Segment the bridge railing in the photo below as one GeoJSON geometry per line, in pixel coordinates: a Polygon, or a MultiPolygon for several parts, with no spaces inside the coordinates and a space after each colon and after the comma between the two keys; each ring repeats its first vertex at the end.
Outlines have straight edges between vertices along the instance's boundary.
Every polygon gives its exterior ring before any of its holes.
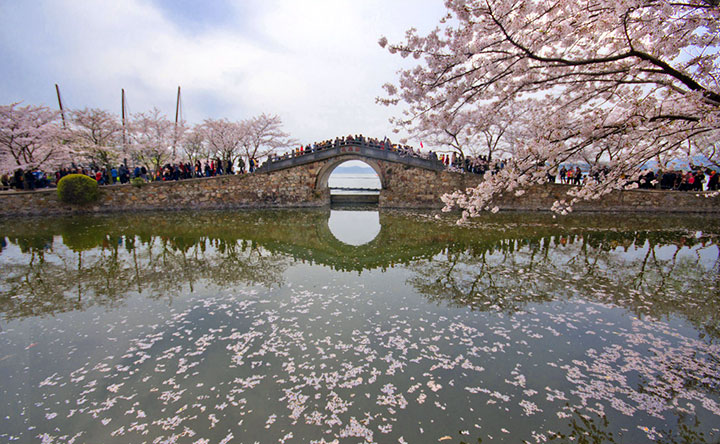
{"type": "Polygon", "coordinates": [[[305,147],[300,154],[292,151],[282,156],[271,158],[259,167],[258,172],[268,172],[318,161],[344,154],[355,154],[363,157],[407,164],[423,168],[439,171],[447,168],[438,158],[428,158],[417,155],[408,148],[395,146],[384,142],[373,142],[365,140],[336,140],[334,141],[305,147]]]}

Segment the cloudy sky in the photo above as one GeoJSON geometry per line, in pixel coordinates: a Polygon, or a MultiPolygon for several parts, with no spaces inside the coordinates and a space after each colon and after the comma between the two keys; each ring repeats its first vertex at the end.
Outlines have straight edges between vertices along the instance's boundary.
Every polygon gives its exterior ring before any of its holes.
{"type": "Polygon", "coordinates": [[[442,0],[106,0],[0,0],[0,105],[16,102],[57,107],[54,84],[59,84],[65,108],[103,108],[120,114],[121,87],[125,89],[130,113],[150,110],[154,105],[173,119],[177,86],[182,86],[182,116],[191,124],[210,118],[240,120],[263,112],[281,115],[287,132],[303,143],[354,133],[377,137],[392,136],[388,118],[399,111],[375,104],[375,97],[382,95],[382,83],[396,80],[396,71],[415,62],[391,55],[376,44],[382,34],[397,42],[411,26],[424,32],[437,26],[445,11],[442,0]]]}

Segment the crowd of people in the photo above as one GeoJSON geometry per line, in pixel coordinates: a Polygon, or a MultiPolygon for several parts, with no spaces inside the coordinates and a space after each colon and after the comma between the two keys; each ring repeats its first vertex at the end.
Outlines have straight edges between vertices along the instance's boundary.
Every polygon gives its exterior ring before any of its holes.
{"type": "MultiPolygon", "coordinates": [[[[69,167],[63,167],[52,173],[43,172],[35,168],[25,170],[18,168],[11,174],[3,174],[0,179],[4,189],[33,190],[55,186],[60,179],[69,174],[83,174],[96,180],[99,185],[125,184],[136,178],[146,182],[157,181],[170,181],[233,174],[245,174],[245,163],[243,159],[239,159],[237,166],[232,162],[226,160],[214,159],[205,162],[197,161],[193,164],[188,162],[182,163],[167,163],[162,167],[152,171],[144,166],[129,167],[125,161],[117,166],[79,165],[73,164],[69,167]]],[[[249,162],[249,172],[254,172],[258,162],[252,157],[249,162]]]]}
{"type": "Polygon", "coordinates": [[[374,138],[367,138],[361,135],[350,135],[336,138],[333,140],[326,140],[297,147],[280,155],[275,154],[271,154],[268,159],[271,162],[297,157],[333,148],[359,144],[365,146],[372,148],[396,152],[402,155],[427,158],[427,154],[419,151],[408,145],[396,144],[391,143],[387,138],[381,140],[374,138]]]}
{"type": "MultiPolygon", "coordinates": [[[[490,161],[488,157],[483,155],[463,158],[456,153],[444,154],[439,154],[433,151],[424,152],[409,145],[391,143],[388,137],[382,140],[375,138],[369,138],[361,135],[350,135],[329,140],[302,145],[280,155],[271,155],[268,159],[269,163],[299,157],[324,150],[358,144],[366,147],[394,152],[404,156],[420,158],[440,162],[448,168],[479,174],[483,174],[490,169],[490,161]]],[[[501,161],[494,165],[494,169],[501,169],[505,164],[501,161]]]]}
{"type": "MultiPolygon", "coordinates": [[[[581,185],[583,178],[583,174],[582,170],[578,165],[574,168],[571,166],[567,168],[564,164],[559,172],[559,179],[561,184],[581,185]]],[[[596,178],[599,178],[602,173],[599,170],[596,178]]]]}
{"type": "MultiPolygon", "coordinates": [[[[244,174],[246,170],[246,163],[241,156],[236,163],[228,160],[214,159],[203,162],[167,163],[161,168],[150,171],[144,166],[128,167],[127,160],[117,166],[98,166],[93,164],[86,166],[73,165],[58,170],[52,174],[33,169],[24,170],[19,168],[11,174],[3,174],[1,180],[3,189],[31,190],[53,186],[63,177],[68,174],[83,174],[93,178],[101,185],[125,184],[134,179],[145,181],[170,181],[233,174],[244,174]]],[[[431,151],[423,152],[408,145],[391,143],[389,139],[367,138],[361,134],[347,136],[300,146],[281,154],[270,154],[267,159],[269,163],[299,157],[324,150],[358,144],[370,148],[395,152],[402,156],[416,157],[442,163],[447,169],[483,175],[489,171],[494,174],[506,166],[503,160],[492,161],[491,157],[483,155],[462,157],[456,153],[444,154],[431,151]]],[[[720,175],[715,169],[692,167],[690,171],[671,170],[667,171],[649,171],[637,181],[639,188],[688,191],[717,190],[720,188],[718,181],[720,175]]],[[[579,166],[569,166],[563,165],[556,175],[548,175],[549,182],[573,185],[581,185],[589,176],[600,181],[610,172],[607,166],[592,167],[586,174],[579,166]]],[[[256,159],[251,157],[247,165],[247,172],[254,173],[260,166],[256,159]]]]}
{"type": "Polygon", "coordinates": [[[705,190],[716,191],[720,188],[718,172],[709,168],[705,169],[697,167],[693,167],[690,171],[673,170],[665,171],[654,171],[650,170],[643,176],[639,182],[639,187],[649,189],[675,190],[684,191],[701,191],[705,190]]]}
{"type": "MultiPolygon", "coordinates": [[[[720,175],[717,171],[710,168],[691,166],[689,171],[677,170],[648,170],[632,183],[636,183],[638,188],[643,189],[675,190],[680,191],[717,191],[720,187],[718,180],[720,175]]],[[[586,174],[579,166],[571,167],[563,166],[559,172],[558,177],[559,182],[563,184],[580,185],[589,177],[601,182],[610,171],[608,166],[593,167],[586,174]]],[[[556,182],[553,176],[550,181],[556,182]]]]}
{"type": "Polygon", "coordinates": [[[11,174],[3,174],[0,179],[3,189],[32,190],[51,186],[53,183],[52,177],[36,168],[27,169],[25,170],[18,168],[11,174]]]}

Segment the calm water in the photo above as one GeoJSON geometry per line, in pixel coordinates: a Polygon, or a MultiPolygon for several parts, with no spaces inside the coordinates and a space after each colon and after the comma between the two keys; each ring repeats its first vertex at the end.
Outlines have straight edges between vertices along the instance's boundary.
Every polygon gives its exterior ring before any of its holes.
{"type": "Polygon", "coordinates": [[[457,227],[452,219],[423,213],[299,211],[255,211],[14,220],[2,222],[0,304],[0,440],[24,442],[351,443],[626,442],[700,443],[720,440],[720,256],[718,219],[687,217],[620,217],[501,214],[483,217],[468,227],[457,227]]]}
{"type": "MultiPolygon", "coordinates": [[[[378,190],[381,189],[381,184],[377,175],[374,172],[366,174],[362,173],[346,174],[335,173],[331,175],[328,181],[328,186],[332,188],[345,188],[368,189],[378,190]]],[[[358,191],[339,189],[331,190],[332,194],[367,194],[367,191],[358,191]]]]}

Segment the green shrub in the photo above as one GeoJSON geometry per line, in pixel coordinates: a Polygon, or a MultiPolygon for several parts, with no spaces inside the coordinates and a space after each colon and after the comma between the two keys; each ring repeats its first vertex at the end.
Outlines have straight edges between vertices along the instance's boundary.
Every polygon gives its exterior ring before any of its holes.
{"type": "Polygon", "coordinates": [[[135,177],[130,180],[130,184],[135,187],[139,188],[145,185],[145,180],[139,177],[135,177]]]}
{"type": "Polygon", "coordinates": [[[70,204],[76,204],[81,205],[91,203],[97,201],[99,197],[99,189],[97,181],[85,175],[79,174],[70,174],[61,178],[57,185],[57,191],[59,199],[63,202],[70,204]]]}

